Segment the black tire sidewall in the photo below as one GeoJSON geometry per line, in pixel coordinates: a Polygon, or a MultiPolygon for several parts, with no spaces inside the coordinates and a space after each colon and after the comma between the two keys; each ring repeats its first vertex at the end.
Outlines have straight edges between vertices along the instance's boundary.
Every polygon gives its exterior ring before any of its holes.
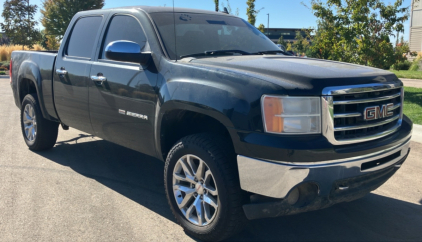
{"type": "Polygon", "coordinates": [[[224,227],[229,206],[228,192],[224,184],[224,180],[223,175],[213,158],[207,151],[195,144],[182,142],[177,145],[180,145],[171,156],[166,171],[166,190],[168,199],[178,221],[182,227],[197,234],[207,234],[215,230],[220,230],[220,227],[224,227]],[[186,154],[192,154],[202,159],[207,164],[213,175],[218,191],[218,210],[215,218],[210,224],[201,227],[193,224],[187,220],[180,210],[176,202],[173,192],[173,171],[177,161],[186,154]]]}

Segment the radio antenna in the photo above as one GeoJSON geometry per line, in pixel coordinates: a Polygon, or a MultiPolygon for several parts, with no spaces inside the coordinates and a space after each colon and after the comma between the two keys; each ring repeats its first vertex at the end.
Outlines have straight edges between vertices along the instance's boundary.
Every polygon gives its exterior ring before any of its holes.
{"type": "Polygon", "coordinates": [[[175,15],[175,9],[174,5],[175,7],[174,1],[176,0],[173,0],[173,10],[174,26],[174,35],[175,47],[176,63],[178,58],[177,53],[177,38],[176,31],[175,20],[176,22],[175,18],[176,20],[175,15]]]}

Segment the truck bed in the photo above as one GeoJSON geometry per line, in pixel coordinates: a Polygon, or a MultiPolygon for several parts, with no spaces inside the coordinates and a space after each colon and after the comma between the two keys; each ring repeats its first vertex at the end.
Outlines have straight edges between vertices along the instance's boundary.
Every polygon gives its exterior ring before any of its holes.
{"type": "Polygon", "coordinates": [[[36,90],[41,108],[44,117],[51,120],[58,119],[54,107],[54,102],[52,93],[53,81],[53,74],[54,66],[58,51],[14,51],[12,54],[12,83],[11,83],[15,99],[15,104],[21,109],[21,102],[24,97],[17,91],[23,79],[28,79],[32,81],[36,84],[36,90]]]}

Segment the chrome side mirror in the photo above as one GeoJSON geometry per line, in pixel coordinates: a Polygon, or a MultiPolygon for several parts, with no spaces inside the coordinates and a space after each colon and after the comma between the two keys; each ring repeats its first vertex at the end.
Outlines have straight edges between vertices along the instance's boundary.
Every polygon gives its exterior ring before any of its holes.
{"type": "Polygon", "coordinates": [[[137,43],[130,41],[120,40],[118,41],[114,41],[108,44],[105,49],[105,57],[108,59],[118,61],[137,63],[143,65],[147,64],[151,58],[151,52],[141,52],[141,46],[137,43]]]}

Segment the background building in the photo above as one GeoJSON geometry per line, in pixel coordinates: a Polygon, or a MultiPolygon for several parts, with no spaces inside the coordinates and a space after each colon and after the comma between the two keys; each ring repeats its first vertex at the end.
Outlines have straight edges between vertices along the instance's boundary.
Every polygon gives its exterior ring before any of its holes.
{"type": "Polygon", "coordinates": [[[270,29],[265,28],[264,34],[268,36],[274,43],[277,43],[281,35],[282,35],[285,41],[290,42],[295,42],[295,36],[297,31],[300,31],[303,37],[306,37],[306,34],[301,30],[303,29],[293,28],[268,28],[270,29]]]}
{"type": "Polygon", "coordinates": [[[421,52],[422,50],[422,4],[421,2],[417,3],[414,3],[414,0],[412,0],[412,7],[410,23],[410,30],[409,43],[410,51],[414,51],[421,52]]]}

